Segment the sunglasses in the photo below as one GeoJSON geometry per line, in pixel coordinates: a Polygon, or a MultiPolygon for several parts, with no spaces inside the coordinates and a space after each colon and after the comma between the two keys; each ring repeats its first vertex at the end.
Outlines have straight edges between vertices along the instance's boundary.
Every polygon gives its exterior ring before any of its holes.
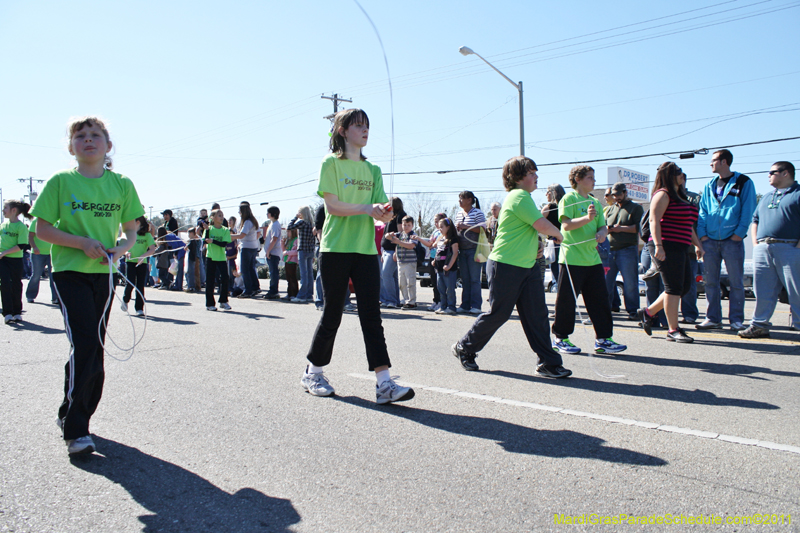
{"type": "Polygon", "coordinates": [[[768,173],[769,176],[776,175],[781,173],[785,171],[785,169],[781,169],[777,170],[770,170],[768,173]]]}

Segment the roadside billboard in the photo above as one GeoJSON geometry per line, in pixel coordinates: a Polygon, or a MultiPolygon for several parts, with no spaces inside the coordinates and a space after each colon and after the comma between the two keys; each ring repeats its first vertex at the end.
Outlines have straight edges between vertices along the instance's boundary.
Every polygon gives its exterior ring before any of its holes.
{"type": "Polygon", "coordinates": [[[641,203],[649,203],[650,199],[650,175],[621,167],[608,167],[608,183],[613,184],[620,181],[626,185],[629,199],[641,203]]]}

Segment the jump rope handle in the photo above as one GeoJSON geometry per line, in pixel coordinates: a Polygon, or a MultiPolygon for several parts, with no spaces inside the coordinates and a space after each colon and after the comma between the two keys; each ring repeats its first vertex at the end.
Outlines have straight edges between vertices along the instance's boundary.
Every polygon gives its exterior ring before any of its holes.
{"type": "Polygon", "coordinates": [[[392,211],[392,206],[391,202],[389,202],[384,205],[384,210],[390,212],[392,211]]]}

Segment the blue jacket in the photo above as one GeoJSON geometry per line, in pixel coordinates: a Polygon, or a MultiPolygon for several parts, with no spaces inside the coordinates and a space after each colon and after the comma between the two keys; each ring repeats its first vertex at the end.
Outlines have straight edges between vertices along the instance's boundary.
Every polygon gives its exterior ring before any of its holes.
{"type": "Polygon", "coordinates": [[[735,172],[724,189],[721,202],[716,195],[716,177],[705,185],[699,205],[699,216],[697,226],[697,234],[698,238],[706,236],[714,240],[724,240],[730,238],[734,234],[744,239],[747,235],[753,214],[757,206],[757,201],[755,187],[751,179],[745,175],[735,172]]]}
{"type": "Polygon", "coordinates": [[[185,242],[176,235],[170,232],[165,238],[170,249],[178,250],[176,254],[179,261],[182,260],[185,254],[185,242]]]}

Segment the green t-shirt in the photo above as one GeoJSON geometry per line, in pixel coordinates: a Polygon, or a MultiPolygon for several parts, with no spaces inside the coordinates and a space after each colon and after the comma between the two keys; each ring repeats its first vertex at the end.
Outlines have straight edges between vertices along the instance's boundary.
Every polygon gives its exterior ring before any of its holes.
{"type": "Polygon", "coordinates": [[[137,263],[143,254],[148,250],[151,245],[155,245],[155,241],[151,233],[149,231],[142,235],[136,235],[136,243],[130,250],[130,257],[127,262],[137,263]]]}
{"type": "MultiPolygon", "coordinates": [[[[318,195],[323,198],[325,193],[335,194],[341,202],[355,204],[363,204],[386,203],[388,199],[384,191],[381,171],[379,167],[366,161],[355,161],[339,158],[333,154],[329,154],[322,163],[318,188],[318,195]]],[[[375,232],[374,219],[367,214],[343,217],[334,215],[327,212],[320,245],[320,252],[358,253],[368,255],[378,255],[375,243],[375,232]]]]}
{"type": "Polygon", "coordinates": [[[590,202],[594,204],[597,214],[593,220],[580,228],[571,231],[561,230],[564,237],[564,246],[560,246],[559,263],[580,266],[590,266],[602,263],[596,248],[597,243],[594,239],[598,230],[606,225],[602,207],[598,200],[591,196],[584,198],[576,191],[572,191],[561,199],[558,205],[559,222],[564,217],[571,219],[579,218],[587,215],[590,202]],[[574,246],[568,246],[572,243],[578,243],[588,241],[574,246]]]}
{"type": "Polygon", "coordinates": [[[534,203],[530,193],[522,189],[515,189],[510,191],[504,201],[500,212],[496,238],[493,249],[489,256],[491,260],[524,268],[530,268],[534,265],[538,251],[538,232],[531,226],[542,217],[541,213],[534,203]]]}
{"type": "MultiPolygon", "coordinates": [[[[36,201],[31,212],[35,216],[57,226],[59,230],[73,235],[84,236],[100,241],[107,249],[116,246],[120,224],[132,221],[145,214],[132,180],[122,175],[108,170],[99,178],[93,179],[84,177],[75,169],[58,172],[49,179],[36,201]]],[[[101,263],[101,259],[91,259],[80,249],[53,244],[51,252],[53,272],[74,271],[85,273],[108,273],[108,265],[101,263]]]]}
{"type": "MultiPolygon", "coordinates": [[[[210,238],[214,240],[228,243],[232,242],[230,229],[224,226],[217,228],[213,226],[209,226],[204,235],[204,239],[210,238]]],[[[207,256],[213,261],[226,261],[226,251],[224,246],[219,246],[213,243],[207,245],[207,256]]]]}
{"type": "Polygon", "coordinates": [[[40,255],[50,255],[51,251],[52,244],[41,240],[36,233],[36,228],[38,219],[34,219],[32,222],[28,231],[34,234],[34,244],[39,250],[40,255]]]}
{"type": "MultiPolygon", "coordinates": [[[[23,222],[19,221],[13,223],[6,219],[0,226],[0,251],[8,250],[16,245],[28,245],[28,229],[23,222]]],[[[23,253],[21,249],[19,251],[7,254],[3,257],[16,258],[23,258],[23,253]]]]}

